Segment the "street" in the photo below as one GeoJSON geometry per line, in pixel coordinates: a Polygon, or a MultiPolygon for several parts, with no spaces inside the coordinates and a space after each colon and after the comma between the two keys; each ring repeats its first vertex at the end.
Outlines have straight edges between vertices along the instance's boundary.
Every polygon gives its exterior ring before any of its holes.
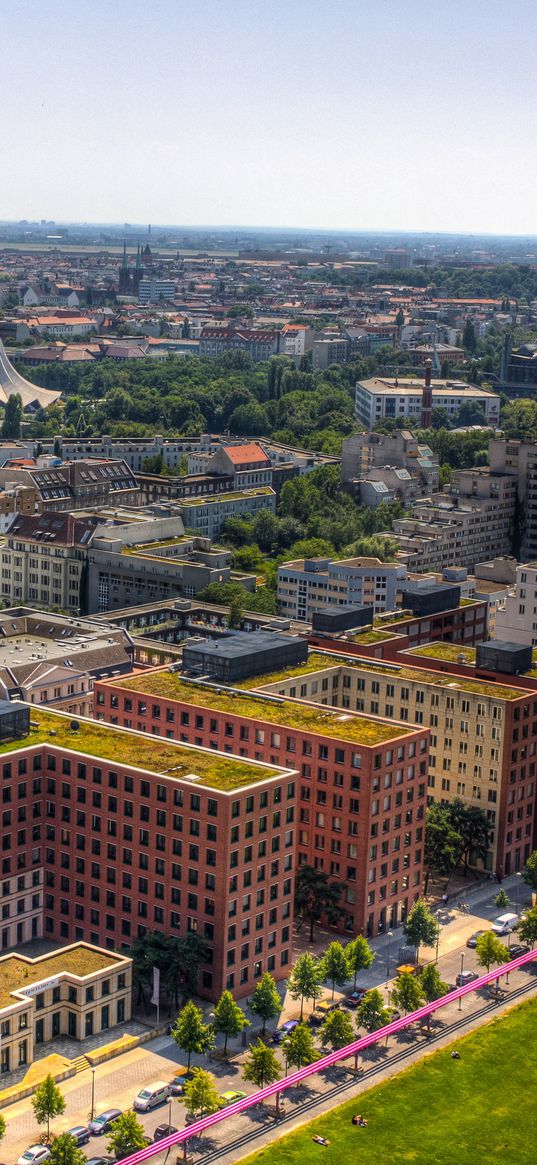
{"type": "MultiPolygon", "coordinates": [[[[124,1111],[131,1109],[134,1097],[143,1086],[158,1080],[169,1081],[186,1059],[169,1036],[161,1036],[142,1046],[98,1067],[95,1076],[95,1108],[98,1113],[112,1106],[124,1111]]],[[[463,962],[465,970],[476,970],[476,952],[465,947],[466,940],[476,929],[485,929],[499,912],[493,903],[499,887],[492,883],[484,883],[467,895],[468,911],[463,913],[454,903],[441,908],[438,915],[441,927],[438,949],[438,968],[443,979],[452,986],[463,962]]],[[[3,1109],[7,1127],[2,1147],[2,1160],[12,1165],[26,1148],[37,1140],[41,1131],[36,1124],[30,1097],[3,1109]]],[[[88,1069],[59,1085],[67,1102],[65,1114],[53,1122],[54,1133],[60,1133],[78,1124],[87,1125],[91,1109],[92,1072],[88,1069]]],[[[399,948],[404,940],[399,930],[391,937],[385,934],[372,943],[377,956],[371,969],[358,977],[358,986],[382,986],[385,992],[388,970],[390,979],[397,965],[399,948]]],[[[252,1093],[256,1089],[241,1080],[240,1062],[247,1053],[234,1043],[234,1062],[213,1060],[209,1064],[205,1057],[192,1057],[192,1064],[202,1064],[215,1074],[219,1093],[233,1088],[252,1093]]],[[[238,1137],[243,1139],[255,1120],[257,1132],[267,1121],[267,1114],[254,1110],[247,1115],[233,1118],[214,1131],[214,1148],[238,1137]]],[[[177,1128],[184,1127],[185,1107],[182,1098],[173,1098],[171,1102],[139,1117],[148,1137],[152,1137],[157,1124],[169,1122],[177,1128]]],[[[309,1108],[325,1100],[331,1085],[336,1091],[350,1087],[359,1088],[343,1068],[333,1069],[330,1082],[315,1076],[306,1090],[309,1108]]],[[[373,1049],[367,1059],[372,1062],[382,1060],[382,1073],[394,1071],[402,1049],[412,1052],[417,1033],[404,1032],[390,1043],[390,1049],[373,1049]]],[[[457,1005],[451,1005],[434,1023],[437,1037],[442,1038],[442,1028],[462,1020],[457,1005]]],[[[513,989],[530,984],[537,988],[537,974],[530,970],[522,970],[511,977],[513,989]]],[[[84,1151],[88,1157],[106,1154],[108,1138],[93,1136],[84,1151]]],[[[484,1007],[485,1000],[472,995],[464,1000],[462,1022],[471,1022],[471,1012],[484,1007]]],[[[300,1005],[286,997],[280,1020],[299,1017],[300,1005]]],[[[421,950],[421,962],[435,960],[436,950],[421,950]]],[[[520,908],[528,900],[527,887],[520,888],[520,908]]],[[[257,1024],[248,1030],[250,1040],[260,1033],[257,1024]]],[[[283,1066],[283,1053],[276,1051],[283,1066]]],[[[269,1120],[266,1137],[271,1136],[269,1120]]],[[[506,881],[505,888],[515,894],[506,881]]],[[[256,1136],[256,1145],[264,1142],[256,1136]]],[[[346,993],[336,992],[336,999],[346,993]]]]}

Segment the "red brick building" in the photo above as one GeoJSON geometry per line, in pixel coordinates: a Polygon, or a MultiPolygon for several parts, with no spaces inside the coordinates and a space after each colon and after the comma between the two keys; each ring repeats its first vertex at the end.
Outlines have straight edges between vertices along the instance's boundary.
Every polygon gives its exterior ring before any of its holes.
{"type": "MultiPolygon", "coordinates": [[[[193,681],[166,670],[158,670],[127,680],[95,684],[95,716],[108,722],[215,750],[299,770],[295,848],[298,862],[312,864],[343,884],[341,930],[372,935],[403,920],[422,884],[429,729],[408,726],[259,693],[225,689],[193,681]]],[[[329,668],[319,681],[328,694],[333,681],[329,668]]]]}
{"type": "Polygon", "coordinates": [[[202,966],[199,987],[203,996],[215,1000],[226,986],[239,996],[249,992],[266,969],[278,979],[287,976],[290,962],[295,834],[296,773],[285,769],[147,737],[32,707],[30,733],[0,745],[3,781],[2,877],[10,892],[3,899],[2,948],[11,944],[10,918],[20,919],[16,942],[42,936],[61,942],[88,941],[113,950],[129,946],[135,937],[151,929],[180,935],[195,931],[206,939],[208,954],[202,966]]]}

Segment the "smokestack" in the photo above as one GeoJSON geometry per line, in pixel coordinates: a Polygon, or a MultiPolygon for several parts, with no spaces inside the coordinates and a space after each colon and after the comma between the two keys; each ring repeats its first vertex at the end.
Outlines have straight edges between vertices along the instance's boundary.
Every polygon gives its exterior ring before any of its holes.
{"type": "Polygon", "coordinates": [[[427,360],[425,366],[425,378],[422,392],[421,425],[421,429],[429,429],[432,424],[432,399],[431,372],[432,364],[430,360],[427,360]]]}

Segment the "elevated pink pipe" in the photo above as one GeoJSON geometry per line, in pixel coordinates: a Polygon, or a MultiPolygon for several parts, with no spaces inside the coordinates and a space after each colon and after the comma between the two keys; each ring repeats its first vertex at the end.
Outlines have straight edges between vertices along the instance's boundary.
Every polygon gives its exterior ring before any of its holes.
{"type": "Polygon", "coordinates": [[[201,1119],[182,1130],[123,1159],[120,1165],[139,1165],[151,1157],[200,1134],[229,1117],[239,1114],[339,1062],[357,1054],[376,1043],[416,1022],[429,1017],[437,1010],[462,997],[537,959],[537,951],[531,951],[499,967],[467,985],[459,988],[411,1013],[322,1058],[292,1074],[227,1107],[201,1119]]]}

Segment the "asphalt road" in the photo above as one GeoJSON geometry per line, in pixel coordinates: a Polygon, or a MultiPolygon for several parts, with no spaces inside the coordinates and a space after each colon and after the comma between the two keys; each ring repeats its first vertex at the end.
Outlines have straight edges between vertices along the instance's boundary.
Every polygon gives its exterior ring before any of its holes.
{"type": "MultiPolygon", "coordinates": [[[[165,1036],[98,1067],[95,1079],[95,1109],[99,1113],[110,1106],[125,1111],[132,1108],[134,1096],[145,1085],[157,1080],[170,1080],[186,1059],[170,1038],[165,1036]]],[[[499,888],[491,882],[468,896],[469,911],[464,913],[454,904],[440,911],[439,970],[447,984],[454,984],[464,956],[464,970],[475,970],[477,965],[475,952],[466,948],[466,940],[473,931],[486,928],[498,913],[493,900],[499,888]]],[[[1,1150],[2,1160],[12,1165],[26,1148],[38,1139],[39,1132],[30,1102],[28,1098],[2,1110],[8,1126],[1,1150]]],[[[92,1075],[89,1069],[61,1084],[67,1104],[65,1115],[52,1123],[55,1133],[66,1131],[77,1124],[88,1124],[91,1108],[92,1075]]],[[[378,955],[371,969],[357,978],[359,986],[386,986],[386,979],[394,974],[402,935],[397,931],[392,937],[382,936],[373,943],[378,955]]],[[[267,1113],[253,1111],[223,1124],[210,1141],[203,1146],[204,1154],[213,1153],[219,1144],[243,1137],[250,1127],[252,1135],[267,1119],[267,1113]]],[[[240,1061],[245,1054],[236,1050],[235,1063],[208,1062],[204,1057],[193,1057],[193,1064],[202,1064],[214,1073],[219,1092],[237,1088],[250,1093],[256,1090],[241,1080],[240,1061]]],[[[171,1124],[178,1128],[184,1126],[185,1106],[181,1098],[173,1098],[171,1102],[139,1117],[148,1137],[152,1137],[157,1124],[168,1123],[171,1111],[171,1124]]],[[[305,1092],[309,1108],[327,1097],[327,1081],[314,1077],[305,1092]]],[[[88,1158],[106,1153],[107,1135],[92,1138],[84,1150],[88,1158]]],[[[537,974],[523,970],[512,977],[512,988],[527,984],[529,975],[537,988],[537,974]]],[[[351,1082],[345,1069],[336,1069],[331,1087],[346,1089],[351,1082]]],[[[413,1045],[413,1039],[405,1032],[388,1051],[396,1056],[403,1046],[413,1045]]],[[[286,999],[281,1019],[298,1017],[299,1005],[286,999]]],[[[472,995],[464,1001],[464,1010],[469,1020],[472,1009],[483,1007],[483,1002],[472,995]]],[[[419,953],[422,961],[435,960],[436,950],[423,950],[419,953]]],[[[448,1025],[461,1017],[446,1013],[444,1024],[448,1025]]],[[[168,1165],[175,1164],[174,1152],[168,1160],[168,1165]]],[[[161,1157],[155,1157],[156,1165],[162,1165],[161,1157]]],[[[520,908],[525,896],[520,893],[520,908]]],[[[254,1147],[260,1144],[256,1136],[254,1147]]]]}

